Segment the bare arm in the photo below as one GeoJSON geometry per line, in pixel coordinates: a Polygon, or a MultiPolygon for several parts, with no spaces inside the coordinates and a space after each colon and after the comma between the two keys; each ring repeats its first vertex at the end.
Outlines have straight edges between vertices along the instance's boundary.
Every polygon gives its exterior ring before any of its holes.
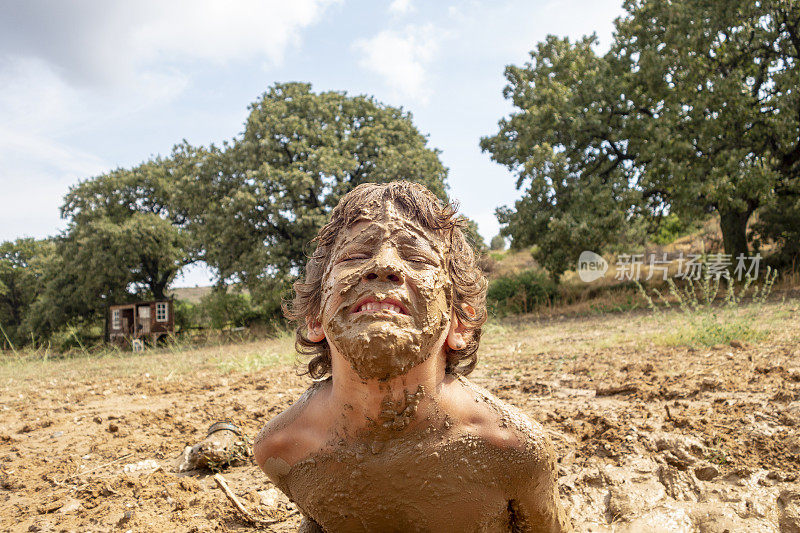
{"type": "Polygon", "coordinates": [[[560,503],[556,479],[557,469],[554,459],[554,453],[548,442],[544,448],[537,453],[530,464],[530,469],[526,473],[526,479],[520,479],[519,489],[516,495],[509,502],[509,509],[511,532],[565,533],[573,530],[560,503]]]}
{"type": "Polygon", "coordinates": [[[458,381],[462,388],[456,390],[466,393],[466,400],[464,396],[455,398],[452,409],[460,413],[459,418],[473,420],[480,437],[493,446],[502,459],[498,475],[506,484],[510,530],[516,532],[532,532],[559,533],[572,531],[571,525],[560,505],[557,484],[557,467],[555,461],[555,452],[542,426],[532,421],[519,409],[500,400],[484,389],[459,376],[458,381]]]}
{"type": "Polygon", "coordinates": [[[300,526],[297,533],[324,533],[324,529],[317,523],[312,519],[306,516],[303,516],[300,526]]]}

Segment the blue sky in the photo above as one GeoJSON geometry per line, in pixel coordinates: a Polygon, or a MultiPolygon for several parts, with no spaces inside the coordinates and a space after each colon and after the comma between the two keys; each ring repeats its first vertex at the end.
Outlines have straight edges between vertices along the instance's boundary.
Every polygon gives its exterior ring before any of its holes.
{"type": "MultiPolygon", "coordinates": [[[[166,154],[183,138],[198,146],[230,139],[242,131],[248,105],[275,82],[308,81],[316,91],[335,90],[374,95],[379,101],[407,109],[449,169],[450,196],[460,202],[462,212],[477,222],[486,242],[499,231],[493,210],[521,197],[512,175],[479,151],[479,137],[496,133],[498,120],[512,110],[502,96],[504,66],[526,62],[530,50],[549,33],[574,38],[596,31],[603,51],[610,43],[614,19],[622,14],[621,0],[383,0],[209,1],[9,0],[0,5],[0,241],[30,236],[39,238],[59,233],[66,225],[57,212],[70,185],[117,167],[131,167],[157,154],[166,154]]],[[[177,287],[207,283],[208,273],[197,267],[177,280],[177,287]]]]}

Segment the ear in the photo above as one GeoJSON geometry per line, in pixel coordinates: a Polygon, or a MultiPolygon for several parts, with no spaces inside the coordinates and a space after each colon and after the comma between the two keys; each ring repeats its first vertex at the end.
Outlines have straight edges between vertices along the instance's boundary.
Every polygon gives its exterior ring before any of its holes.
{"type": "MultiPolygon", "coordinates": [[[[467,345],[467,339],[471,332],[460,321],[455,311],[453,310],[450,327],[446,340],[447,346],[453,350],[459,350],[464,349],[467,345]]],[[[462,304],[462,308],[468,315],[473,316],[475,315],[475,311],[473,307],[465,303],[462,304]]]]}
{"type": "Polygon", "coordinates": [[[320,323],[317,321],[313,321],[310,319],[306,319],[307,329],[307,335],[308,339],[312,342],[320,342],[325,338],[325,334],[320,323]]]}

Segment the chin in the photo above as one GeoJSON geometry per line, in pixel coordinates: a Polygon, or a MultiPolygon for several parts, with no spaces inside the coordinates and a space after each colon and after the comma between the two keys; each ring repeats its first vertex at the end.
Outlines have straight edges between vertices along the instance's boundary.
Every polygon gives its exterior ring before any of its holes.
{"type": "Polygon", "coordinates": [[[413,368],[424,362],[434,353],[437,343],[442,341],[449,325],[447,321],[432,324],[424,320],[416,319],[411,315],[388,313],[365,313],[354,316],[342,313],[335,316],[327,322],[326,336],[361,379],[383,381],[406,374],[413,368]]]}
{"type": "Polygon", "coordinates": [[[336,343],[340,352],[349,363],[355,372],[363,379],[376,379],[384,381],[405,374],[413,368],[427,360],[431,355],[431,349],[422,342],[419,334],[412,334],[408,329],[384,327],[372,332],[368,329],[352,343],[345,341],[336,343]]]}

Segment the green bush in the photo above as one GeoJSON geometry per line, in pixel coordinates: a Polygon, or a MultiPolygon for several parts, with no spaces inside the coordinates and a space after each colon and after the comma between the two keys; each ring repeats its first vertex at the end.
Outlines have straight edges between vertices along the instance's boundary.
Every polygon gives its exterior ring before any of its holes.
{"type": "Polygon", "coordinates": [[[538,306],[551,303],[557,295],[557,286],[545,273],[535,270],[527,270],[514,275],[498,278],[490,282],[487,293],[487,307],[497,315],[520,314],[531,312],[538,306]]]}
{"type": "MultiPolygon", "coordinates": [[[[85,353],[103,345],[103,320],[101,319],[79,321],[74,324],[68,324],[53,332],[46,342],[46,346],[51,347],[57,352],[62,354],[77,353],[85,353]]],[[[31,344],[35,350],[37,343],[33,342],[31,344]]]]}
{"type": "Polygon", "coordinates": [[[249,294],[237,292],[228,292],[220,290],[215,290],[202,298],[200,306],[207,322],[213,329],[222,329],[226,327],[237,327],[248,326],[262,318],[261,313],[253,305],[249,294]]]}
{"type": "Polygon", "coordinates": [[[668,344],[695,346],[711,346],[730,343],[734,341],[749,341],[760,340],[766,336],[765,331],[759,327],[759,310],[769,296],[779,273],[767,266],[764,280],[760,284],[748,275],[745,281],[737,291],[736,282],[726,274],[720,277],[713,277],[706,271],[704,276],[696,282],[690,279],[680,288],[672,278],[668,279],[669,294],[665,295],[657,289],[652,289],[652,295],[637,281],[639,292],[651,310],[655,313],[677,307],[682,313],[684,324],[666,338],[668,344]],[[736,311],[747,306],[747,312],[743,315],[736,311]]]}
{"type": "Polygon", "coordinates": [[[506,248],[506,241],[503,236],[498,234],[491,239],[490,244],[490,250],[495,251],[504,251],[506,248]]]}
{"type": "Polygon", "coordinates": [[[664,245],[672,243],[680,238],[690,234],[698,229],[702,226],[702,220],[686,220],[679,217],[675,213],[671,213],[663,218],[652,235],[652,240],[655,244],[664,245]]]}
{"type": "Polygon", "coordinates": [[[174,300],[174,320],[176,332],[183,332],[194,327],[203,325],[203,320],[202,311],[199,304],[195,304],[191,302],[182,300],[174,300]]]}

